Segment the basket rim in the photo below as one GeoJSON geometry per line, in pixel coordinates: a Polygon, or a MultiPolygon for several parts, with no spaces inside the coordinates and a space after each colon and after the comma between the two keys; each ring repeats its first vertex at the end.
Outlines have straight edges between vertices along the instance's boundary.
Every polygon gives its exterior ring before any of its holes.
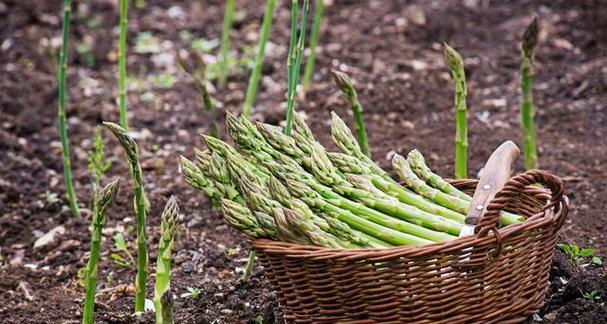
{"type": "MultiPolygon", "coordinates": [[[[475,246],[495,244],[499,240],[504,240],[519,233],[550,225],[554,223],[562,222],[562,218],[566,217],[569,204],[567,196],[563,194],[561,198],[556,205],[532,215],[521,223],[509,225],[498,229],[483,237],[478,237],[476,233],[449,241],[439,242],[416,246],[398,246],[386,248],[356,248],[352,249],[338,248],[333,248],[284,242],[267,239],[258,239],[250,241],[254,248],[259,251],[269,254],[279,254],[288,258],[307,258],[315,260],[338,258],[352,261],[366,259],[372,259],[379,261],[396,257],[421,257],[434,254],[438,252],[442,253],[470,248],[475,246]]],[[[537,197],[545,197],[550,194],[546,189],[533,186],[526,186],[524,192],[537,197]]],[[[460,185],[470,185],[479,182],[474,179],[458,179],[448,181],[460,185]]]]}

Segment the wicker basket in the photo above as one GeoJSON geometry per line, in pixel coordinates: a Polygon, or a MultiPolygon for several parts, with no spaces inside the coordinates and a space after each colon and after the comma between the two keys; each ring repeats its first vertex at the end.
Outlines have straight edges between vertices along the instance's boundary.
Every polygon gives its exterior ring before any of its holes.
{"type": "MultiPolygon", "coordinates": [[[[569,200],[563,195],[563,181],[548,172],[533,170],[512,178],[491,202],[473,235],[452,241],[417,247],[399,247],[387,249],[329,249],[320,247],[299,245],[267,240],[255,240],[253,244],[266,273],[278,295],[287,323],[477,323],[515,323],[522,322],[541,307],[546,292],[550,267],[558,232],[567,217],[569,200]],[[523,223],[495,229],[501,209],[528,216],[527,220],[523,223]],[[530,184],[541,183],[547,190],[530,184]]],[[[458,180],[452,182],[457,188],[473,193],[477,180],[458,180]]]]}

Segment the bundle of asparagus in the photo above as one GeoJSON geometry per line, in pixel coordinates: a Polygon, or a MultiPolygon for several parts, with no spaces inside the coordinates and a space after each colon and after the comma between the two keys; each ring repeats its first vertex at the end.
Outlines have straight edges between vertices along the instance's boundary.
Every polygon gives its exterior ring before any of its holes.
{"type": "MultiPolygon", "coordinates": [[[[382,248],[406,245],[421,245],[457,239],[464,227],[465,214],[470,206],[471,197],[456,188],[430,170],[419,151],[413,150],[406,157],[395,155],[392,167],[407,186],[402,186],[364,154],[350,130],[337,114],[333,113],[331,127],[332,140],[342,152],[328,152],[315,138],[310,129],[299,115],[294,116],[294,130],[291,136],[285,135],[280,127],[250,121],[242,116],[238,118],[230,114],[226,116],[227,131],[236,148],[216,138],[202,135],[209,151],[196,151],[196,163],[181,156],[181,168],[189,184],[220,204],[227,223],[252,239],[263,238],[301,244],[308,244],[334,248],[382,248]]],[[[524,217],[503,213],[501,219],[503,226],[524,221],[524,217]]]]}

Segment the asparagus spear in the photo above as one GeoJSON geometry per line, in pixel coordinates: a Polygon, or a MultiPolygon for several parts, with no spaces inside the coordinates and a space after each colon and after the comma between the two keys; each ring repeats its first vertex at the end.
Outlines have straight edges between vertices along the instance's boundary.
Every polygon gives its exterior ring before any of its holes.
{"type": "Polygon", "coordinates": [[[147,241],[147,215],[147,206],[142,180],[142,172],[140,164],[138,160],[138,148],[136,143],[132,137],[128,135],[127,131],[123,128],[116,124],[111,122],[102,123],[109,129],[119,142],[123,149],[130,167],[135,188],[134,207],[136,216],[137,238],[137,272],[135,286],[136,293],[135,310],[137,312],[144,311],[145,297],[147,281],[148,264],[147,241]]]}
{"type": "Polygon", "coordinates": [[[408,161],[411,167],[417,176],[428,183],[433,187],[442,191],[443,192],[467,201],[471,201],[473,199],[470,196],[464,193],[436,174],[432,172],[430,168],[426,164],[423,156],[418,150],[414,149],[415,150],[410,151],[407,157],[407,161],[408,161]]]}
{"type": "Polygon", "coordinates": [[[313,223],[308,220],[298,211],[292,209],[282,208],[287,223],[292,230],[297,234],[308,238],[313,243],[320,246],[336,248],[353,248],[357,246],[351,242],[338,239],[332,235],[323,231],[313,223]]]}
{"type": "Polygon", "coordinates": [[[91,241],[91,254],[86,269],[86,289],[84,306],[82,324],[92,324],[94,319],[95,292],[98,273],[98,262],[100,254],[100,250],[102,234],[102,229],[106,222],[105,213],[107,209],[113,202],[118,191],[119,183],[119,179],[116,179],[102,189],[95,191],[93,199],[93,216],[92,223],[93,227],[91,241]]]}
{"type": "Polygon", "coordinates": [[[221,193],[221,197],[236,201],[240,203],[244,203],[244,200],[242,196],[235,186],[224,163],[214,161],[213,156],[208,151],[206,152],[197,151],[196,153],[199,169],[204,177],[212,182],[213,187],[221,193]]]}
{"type": "MultiPolygon", "coordinates": [[[[179,208],[173,195],[166,204],[161,216],[161,235],[159,245],[156,267],[155,294],[153,300],[155,307],[156,319],[156,323],[165,323],[166,314],[161,301],[165,293],[170,289],[170,285],[172,262],[172,252],[175,233],[179,225],[179,208]]],[[[169,322],[173,322],[170,318],[169,322]]]]}
{"type": "MultiPolygon", "coordinates": [[[[250,209],[242,205],[227,199],[221,199],[221,205],[222,211],[226,222],[236,229],[244,233],[251,238],[274,238],[276,234],[272,235],[263,228],[262,228],[253,214],[250,209]]],[[[274,226],[274,232],[275,230],[275,224],[274,226]]]]}
{"type": "Polygon", "coordinates": [[[455,174],[456,178],[467,178],[467,152],[468,148],[467,129],[467,108],[466,103],[467,89],[463,58],[454,49],[445,43],[444,46],[444,53],[445,59],[451,71],[455,84],[455,96],[454,101],[456,113],[455,157],[455,174]]]}
{"type": "Polygon", "coordinates": [[[332,112],[331,131],[332,138],[334,142],[342,152],[357,158],[370,168],[373,173],[378,175],[389,181],[396,183],[385,171],[375,164],[376,163],[363,153],[360,147],[346,124],[336,113],[332,112]]]}
{"type": "Polygon", "coordinates": [[[371,158],[368,145],[368,140],[364,122],[362,115],[362,107],[358,98],[358,96],[350,78],[343,72],[333,70],[331,71],[334,81],[348,101],[351,107],[355,121],[355,128],[358,140],[362,153],[371,158]]]}
{"type": "Polygon", "coordinates": [[[190,186],[204,193],[208,197],[213,200],[217,201],[225,196],[214,186],[212,182],[203,175],[197,166],[186,158],[180,155],[180,165],[187,182],[190,186]]]}
{"type": "MultiPolygon", "coordinates": [[[[429,186],[415,175],[408,163],[401,155],[396,154],[393,159],[392,163],[395,170],[402,180],[404,180],[408,186],[418,193],[442,206],[449,208],[460,213],[465,214],[470,207],[470,202],[457,197],[451,196],[429,186]]],[[[502,225],[510,225],[524,221],[524,217],[503,212],[501,218],[502,225]]]]}
{"type": "Polygon", "coordinates": [[[69,206],[73,216],[80,216],[76,193],[74,188],[70,154],[69,139],[67,131],[66,104],[67,90],[66,83],[68,63],[67,57],[68,55],[68,45],[71,14],[72,12],[72,0],[64,0],[64,4],[62,24],[62,41],[59,60],[59,65],[57,73],[58,89],[58,115],[59,129],[65,186],[69,206]]]}
{"type": "Polygon", "coordinates": [[[309,127],[306,123],[302,116],[298,113],[293,114],[293,120],[295,128],[295,131],[300,134],[305,138],[312,141],[316,141],[314,135],[309,127]]]}
{"type": "Polygon", "coordinates": [[[415,207],[403,203],[391,197],[387,199],[385,198],[380,198],[373,194],[367,191],[341,185],[333,188],[334,191],[353,200],[361,203],[366,206],[382,212],[388,215],[393,216],[424,227],[458,236],[463,225],[446,218],[425,212],[415,207]]]}
{"type": "Polygon", "coordinates": [[[537,17],[535,17],[524,32],[522,48],[522,60],[520,68],[521,80],[520,79],[521,97],[521,127],[523,131],[524,164],[527,170],[538,168],[538,162],[536,142],[535,122],[534,121],[535,115],[533,99],[533,77],[534,73],[533,64],[535,47],[537,43],[538,33],[538,26],[537,17]]]}
{"type": "MultiPolygon", "coordinates": [[[[455,236],[435,231],[401,220],[392,217],[356,202],[354,202],[341,196],[334,191],[305,174],[295,172],[275,163],[267,163],[268,169],[276,176],[283,179],[284,183],[299,184],[319,194],[322,200],[333,205],[350,211],[356,215],[381,225],[406,233],[437,242],[450,240],[455,238],[455,236]]],[[[291,194],[298,198],[302,199],[292,191],[288,184],[287,186],[291,194]]]]}
{"type": "Polygon", "coordinates": [[[441,216],[461,224],[465,223],[465,215],[462,214],[437,204],[429,200],[424,197],[405,189],[405,188],[387,181],[377,175],[361,176],[362,175],[347,174],[346,177],[355,187],[371,192],[378,190],[386,195],[397,198],[401,202],[416,207],[428,213],[441,216]]]}
{"type": "Polygon", "coordinates": [[[420,245],[432,243],[432,241],[392,229],[389,225],[384,226],[369,220],[366,218],[374,218],[373,216],[367,217],[356,215],[352,212],[336,206],[322,198],[320,194],[304,184],[300,182],[292,180],[287,180],[287,186],[292,194],[298,197],[312,208],[326,213],[347,224],[351,227],[381,240],[397,246],[402,245],[420,245]]]}

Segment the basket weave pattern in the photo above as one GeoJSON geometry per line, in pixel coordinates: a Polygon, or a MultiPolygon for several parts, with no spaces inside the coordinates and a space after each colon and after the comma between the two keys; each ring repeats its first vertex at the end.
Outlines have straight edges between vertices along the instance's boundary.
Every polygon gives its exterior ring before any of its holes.
{"type": "MultiPolygon", "coordinates": [[[[544,171],[533,170],[512,178],[490,203],[484,216],[476,227],[474,235],[447,242],[415,247],[399,247],[387,249],[331,249],[266,240],[255,240],[253,244],[266,273],[278,295],[287,323],[467,323],[520,323],[540,308],[546,292],[550,267],[558,232],[567,217],[569,200],[563,195],[563,182],[557,177],[544,171]],[[524,223],[497,229],[500,209],[528,216],[524,223]],[[539,183],[549,190],[529,185],[539,183]]],[[[457,187],[468,192],[474,191],[476,180],[457,180],[451,182],[457,187]]]]}

